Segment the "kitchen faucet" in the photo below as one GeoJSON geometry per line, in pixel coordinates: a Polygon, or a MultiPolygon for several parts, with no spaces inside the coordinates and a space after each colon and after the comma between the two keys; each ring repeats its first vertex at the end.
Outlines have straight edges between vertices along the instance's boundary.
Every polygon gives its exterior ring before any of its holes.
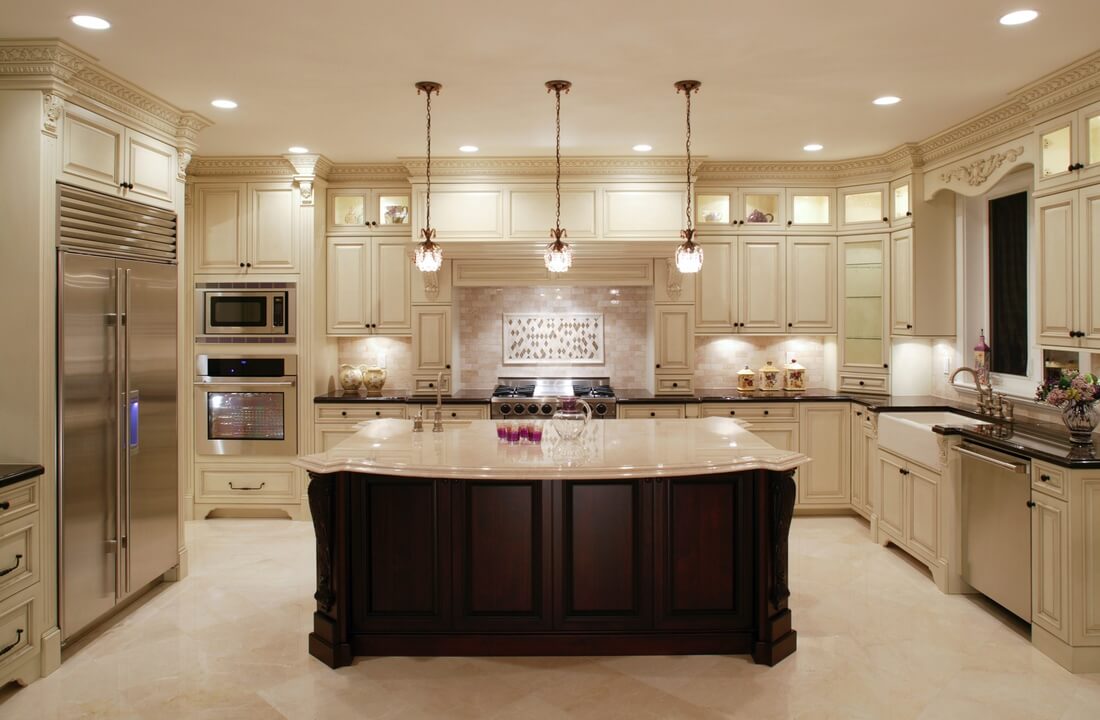
{"type": "Polygon", "coordinates": [[[979,415],[997,418],[1011,423],[1013,419],[1013,404],[1000,393],[996,393],[987,378],[984,387],[977,369],[966,366],[960,366],[953,371],[949,378],[949,382],[952,386],[957,375],[963,372],[968,372],[973,376],[978,394],[977,411],[979,415]]]}
{"type": "Polygon", "coordinates": [[[442,419],[442,380],[443,372],[437,373],[436,386],[436,407],[434,413],[433,432],[443,432],[444,429],[442,419]]]}

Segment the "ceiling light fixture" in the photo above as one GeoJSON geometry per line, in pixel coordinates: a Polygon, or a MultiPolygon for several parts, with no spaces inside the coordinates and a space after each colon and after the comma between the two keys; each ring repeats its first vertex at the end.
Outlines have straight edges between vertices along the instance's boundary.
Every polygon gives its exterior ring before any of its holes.
{"type": "Polygon", "coordinates": [[[811,143],[803,146],[803,150],[810,152],[815,152],[819,151],[823,149],[823,145],[818,143],[811,143]]]}
{"type": "Polygon", "coordinates": [[[234,109],[238,107],[238,105],[235,101],[227,99],[216,99],[211,102],[211,105],[217,108],[222,109],[234,109]]]}
{"type": "Polygon", "coordinates": [[[479,147],[474,145],[463,145],[459,147],[459,151],[466,153],[474,153],[479,151],[479,147]]]}
{"type": "Polygon", "coordinates": [[[443,256],[442,250],[439,245],[434,242],[435,231],[431,226],[431,100],[432,94],[439,94],[442,86],[437,82],[423,81],[415,84],[419,96],[422,92],[426,94],[426,145],[427,149],[426,160],[426,217],[425,226],[421,229],[422,240],[415,248],[414,261],[417,268],[423,272],[435,272],[439,270],[442,264],[443,256]]]}
{"type": "Polygon", "coordinates": [[[309,152],[308,148],[300,146],[292,146],[288,148],[288,152],[294,154],[303,154],[309,152]]]}
{"type": "Polygon", "coordinates": [[[93,30],[104,30],[111,28],[111,23],[104,19],[99,17],[88,15],[77,15],[71,17],[71,21],[76,25],[83,28],[93,30]]]}
{"type": "Polygon", "coordinates": [[[651,145],[647,144],[635,144],[632,149],[637,152],[649,152],[653,149],[651,145]]]}
{"type": "Polygon", "coordinates": [[[1023,10],[1019,10],[1007,13],[999,19],[1000,24],[1007,26],[1014,26],[1028,23],[1034,20],[1038,17],[1039,13],[1034,10],[1027,9],[1023,10]]]}
{"type": "Polygon", "coordinates": [[[565,272],[572,266],[572,247],[561,239],[567,236],[566,229],[560,226],[560,214],[561,200],[560,193],[561,159],[560,147],[561,141],[561,125],[560,120],[561,96],[562,92],[568,93],[571,88],[571,82],[562,80],[553,80],[545,83],[548,92],[554,92],[556,117],[555,154],[556,167],[555,188],[556,207],[555,218],[555,227],[550,230],[550,236],[553,240],[547,245],[544,257],[545,266],[550,272],[561,273],[565,272]]]}
{"type": "Polygon", "coordinates": [[[893,105],[899,103],[901,100],[901,98],[896,96],[888,96],[879,97],[873,100],[873,104],[881,106],[893,105]]]}
{"type": "Polygon", "coordinates": [[[699,90],[701,82],[693,80],[685,80],[674,83],[678,94],[684,91],[686,98],[686,181],[687,191],[686,214],[686,228],[680,233],[683,241],[675,251],[675,258],[677,269],[682,273],[696,273],[700,271],[703,261],[703,249],[693,241],[694,227],[692,207],[692,194],[691,129],[691,95],[699,90]]]}

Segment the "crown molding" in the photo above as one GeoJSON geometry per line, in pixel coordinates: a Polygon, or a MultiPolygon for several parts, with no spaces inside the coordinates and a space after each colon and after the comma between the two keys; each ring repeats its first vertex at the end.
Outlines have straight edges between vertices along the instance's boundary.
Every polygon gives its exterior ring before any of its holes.
{"type": "MultiPolygon", "coordinates": [[[[561,158],[562,176],[604,176],[649,178],[660,177],[683,177],[686,170],[686,161],[684,157],[664,156],[642,158],[607,156],[584,156],[561,158]]],[[[547,177],[555,175],[555,161],[553,157],[532,156],[528,157],[480,157],[476,158],[454,157],[432,158],[432,177],[482,177],[486,178],[503,177],[547,177]]],[[[399,159],[409,176],[419,183],[426,174],[426,159],[422,157],[404,157],[399,159]]],[[[697,169],[703,161],[698,160],[692,163],[697,169]]]]}
{"type": "Polygon", "coordinates": [[[1027,84],[1013,93],[1017,100],[1025,104],[1035,113],[1039,113],[1100,87],[1100,49],[1034,82],[1027,84]]]}
{"type": "Polygon", "coordinates": [[[198,132],[213,124],[210,120],[194,112],[182,110],[99,66],[97,59],[59,39],[0,40],[0,88],[40,89],[45,92],[58,94],[74,102],[96,109],[105,108],[138,125],[150,134],[181,148],[195,149],[198,132]]]}
{"type": "Polygon", "coordinates": [[[396,163],[353,163],[337,164],[333,163],[328,172],[328,178],[330,182],[355,182],[371,184],[382,182],[394,182],[407,183],[409,174],[405,165],[396,163]]]}
{"type": "Polygon", "coordinates": [[[196,155],[192,158],[187,170],[188,177],[235,176],[259,176],[291,179],[298,174],[295,167],[283,156],[260,156],[238,157],[221,156],[209,157],[196,155]]]}

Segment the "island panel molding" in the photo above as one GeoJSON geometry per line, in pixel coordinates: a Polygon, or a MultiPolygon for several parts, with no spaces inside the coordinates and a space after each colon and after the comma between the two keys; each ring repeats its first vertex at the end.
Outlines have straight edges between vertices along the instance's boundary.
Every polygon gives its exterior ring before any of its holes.
{"type": "Polygon", "coordinates": [[[599,365],[604,363],[604,317],[602,313],[538,314],[523,313],[503,313],[503,362],[507,365],[538,364],[552,362],[599,365]]]}

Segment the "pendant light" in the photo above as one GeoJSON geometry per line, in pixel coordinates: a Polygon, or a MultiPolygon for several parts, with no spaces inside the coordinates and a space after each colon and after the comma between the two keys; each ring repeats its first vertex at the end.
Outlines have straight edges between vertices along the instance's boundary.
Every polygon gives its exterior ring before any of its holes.
{"type": "Polygon", "coordinates": [[[426,207],[425,226],[421,229],[422,239],[415,249],[414,261],[417,268],[421,271],[427,273],[438,271],[442,265],[443,255],[441,247],[434,241],[435,231],[431,226],[431,99],[433,94],[439,94],[442,86],[437,82],[423,81],[415,84],[419,96],[422,92],[426,94],[426,143],[427,149],[426,172],[427,183],[426,192],[426,207]]]}
{"type": "Polygon", "coordinates": [[[548,92],[555,92],[556,120],[555,156],[556,164],[555,194],[556,200],[555,227],[550,230],[550,236],[553,240],[547,245],[544,257],[545,266],[550,272],[559,273],[564,273],[572,266],[572,249],[569,244],[562,240],[567,234],[565,229],[560,226],[560,218],[561,201],[560,192],[561,162],[560,147],[561,133],[560,112],[562,92],[568,93],[571,87],[571,81],[553,80],[545,83],[548,92]]]}
{"type": "Polygon", "coordinates": [[[686,174],[687,197],[686,208],[686,227],[681,233],[682,241],[676,250],[675,255],[676,267],[682,273],[696,273],[700,271],[703,261],[703,249],[692,240],[695,232],[692,205],[693,194],[692,185],[691,139],[691,95],[699,90],[701,82],[693,80],[685,80],[674,83],[677,93],[684,92],[686,99],[686,157],[687,161],[686,174]]]}

